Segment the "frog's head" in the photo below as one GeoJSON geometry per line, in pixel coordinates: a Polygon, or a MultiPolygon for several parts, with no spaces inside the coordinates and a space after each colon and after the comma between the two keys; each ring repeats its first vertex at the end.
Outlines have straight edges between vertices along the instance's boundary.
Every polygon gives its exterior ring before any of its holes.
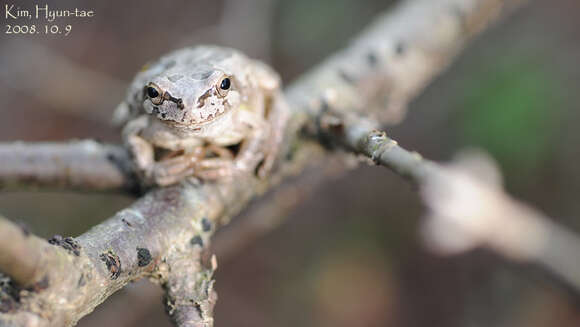
{"type": "Polygon", "coordinates": [[[217,65],[208,62],[194,63],[190,62],[186,65],[179,65],[173,69],[167,70],[151,79],[143,88],[143,95],[144,99],[143,106],[146,112],[169,124],[187,129],[215,121],[239,106],[241,101],[241,81],[233,73],[225,71],[217,65]]]}

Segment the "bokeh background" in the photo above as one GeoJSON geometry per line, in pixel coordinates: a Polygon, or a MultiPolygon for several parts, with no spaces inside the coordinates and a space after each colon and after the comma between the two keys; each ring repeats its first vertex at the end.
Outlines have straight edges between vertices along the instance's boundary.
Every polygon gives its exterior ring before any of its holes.
{"type": "MultiPolygon", "coordinates": [[[[536,266],[514,264],[483,248],[455,257],[437,257],[425,247],[419,232],[424,209],[416,192],[408,183],[386,169],[363,166],[347,174],[327,181],[289,213],[284,225],[241,249],[232,257],[221,262],[216,276],[219,299],[215,314],[218,326],[580,326],[579,298],[536,266]]],[[[272,64],[287,83],[334,51],[342,47],[380,11],[389,9],[397,1],[287,0],[170,1],[136,0],[120,2],[60,0],[49,2],[54,9],[83,8],[97,12],[93,19],[63,19],[55,23],[73,26],[70,35],[0,35],[0,141],[53,141],[88,138],[118,143],[120,133],[109,124],[113,110],[120,101],[131,78],[145,62],[175,48],[200,43],[227,44],[272,64]]],[[[537,1],[499,23],[472,43],[455,63],[411,104],[409,114],[401,125],[388,128],[389,134],[405,146],[436,160],[447,161],[461,148],[478,146],[493,154],[502,169],[508,192],[533,205],[580,234],[580,175],[577,170],[580,159],[580,91],[580,2],[576,0],[537,1]]],[[[0,212],[11,219],[26,222],[36,234],[47,237],[57,234],[75,236],[132,202],[133,198],[118,195],[1,191],[0,212]]],[[[82,321],[78,326],[170,326],[161,306],[161,291],[143,280],[119,292],[82,321]]],[[[16,1],[6,2],[30,8],[34,2],[16,1]]]]}

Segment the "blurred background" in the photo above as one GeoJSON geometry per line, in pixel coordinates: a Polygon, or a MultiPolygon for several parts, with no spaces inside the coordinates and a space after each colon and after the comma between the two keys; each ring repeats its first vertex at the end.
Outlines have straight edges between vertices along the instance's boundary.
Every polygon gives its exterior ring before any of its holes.
{"type": "MultiPolygon", "coordinates": [[[[580,326],[579,299],[539,268],[514,264],[483,248],[455,257],[438,257],[426,249],[419,232],[424,209],[414,187],[388,170],[364,165],[348,174],[327,181],[290,213],[283,226],[257,240],[220,263],[216,278],[219,297],[216,313],[217,326],[580,326]]],[[[55,25],[72,25],[70,35],[0,35],[0,141],[54,141],[87,138],[119,143],[119,133],[109,123],[112,112],[124,95],[127,84],[144,63],[176,48],[205,42],[233,46],[276,67],[286,84],[336,50],[341,48],[379,12],[390,8],[397,1],[303,0],[155,1],[147,0],[119,2],[60,0],[49,3],[55,9],[79,8],[96,11],[93,18],[56,20],[55,25]]],[[[580,234],[580,175],[578,171],[580,135],[580,91],[580,2],[576,0],[534,1],[475,40],[455,63],[411,104],[409,114],[401,125],[388,128],[389,135],[406,147],[434,160],[447,161],[461,148],[476,146],[487,150],[500,162],[507,190],[580,234]]],[[[0,192],[0,214],[27,223],[36,234],[44,237],[78,235],[135,200],[123,195],[35,192],[0,192]]],[[[80,322],[78,326],[170,326],[161,304],[161,290],[141,280],[118,293],[80,322]]]]}

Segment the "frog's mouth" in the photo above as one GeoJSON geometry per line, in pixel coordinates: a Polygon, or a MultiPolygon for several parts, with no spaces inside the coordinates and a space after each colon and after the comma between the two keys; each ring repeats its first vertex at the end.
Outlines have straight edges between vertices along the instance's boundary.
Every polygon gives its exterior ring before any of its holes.
{"type": "Polygon", "coordinates": [[[178,119],[173,119],[177,117],[170,117],[161,113],[153,113],[156,118],[161,122],[166,125],[171,127],[183,130],[197,130],[204,126],[210,125],[219,121],[228,113],[228,110],[224,110],[223,112],[215,111],[217,112],[210,113],[206,116],[196,115],[198,113],[188,112],[186,106],[186,110],[183,110],[183,116],[178,119]]]}

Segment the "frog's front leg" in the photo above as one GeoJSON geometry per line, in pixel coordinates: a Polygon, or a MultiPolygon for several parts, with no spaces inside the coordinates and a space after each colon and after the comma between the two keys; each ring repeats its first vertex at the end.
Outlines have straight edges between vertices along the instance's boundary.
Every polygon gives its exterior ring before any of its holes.
{"type": "Polygon", "coordinates": [[[123,130],[123,138],[133,159],[137,175],[141,178],[148,184],[151,177],[151,172],[155,163],[154,156],[154,149],[152,144],[140,136],[142,130],[148,126],[147,116],[142,116],[129,122],[123,130]]]}
{"type": "Polygon", "coordinates": [[[248,125],[249,129],[249,133],[248,134],[241,144],[240,149],[234,161],[234,165],[237,170],[244,172],[253,172],[256,168],[266,157],[266,146],[268,142],[267,138],[270,134],[271,127],[262,117],[253,112],[245,111],[239,114],[240,123],[248,125]]]}
{"type": "Polygon", "coordinates": [[[267,142],[264,149],[265,157],[263,163],[258,172],[259,178],[264,178],[272,169],[283,146],[286,128],[289,118],[289,113],[290,113],[288,105],[282,93],[278,89],[273,95],[269,104],[271,107],[267,118],[269,127],[269,134],[267,138],[267,142]]]}
{"type": "Polygon", "coordinates": [[[280,151],[283,142],[285,127],[289,117],[289,112],[286,103],[280,94],[274,94],[272,101],[269,101],[268,116],[265,118],[252,112],[243,112],[240,117],[241,122],[249,125],[251,131],[245,140],[242,142],[240,151],[235,161],[235,166],[242,171],[253,171],[261,163],[257,173],[260,178],[264,178],[272,169],[280,151]]]}

